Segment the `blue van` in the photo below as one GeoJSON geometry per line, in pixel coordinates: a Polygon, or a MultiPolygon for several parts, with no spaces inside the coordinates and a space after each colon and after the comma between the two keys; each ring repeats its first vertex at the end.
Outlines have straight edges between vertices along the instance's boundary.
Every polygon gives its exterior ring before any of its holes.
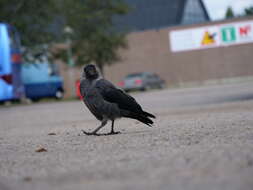
{"type": "Polygon", "coordinates": [[[15,27],[12,26],[4,23],[0,23],[0,102],[9,100],[22,98],[24,95],[24,87],[21,80],[21,63],[20,42],[19,35],[15,28],[15,27]]]}
{"type": "Polygon", "coordinates": [[[12,26],[5,23],[0,23],[0,102],[15,100],[18,100],[25,97],[36,100],[46,97],[54,97],[57,99],[62,99],[64,94],[63,85],[63,80],[58,73],[56,66],[47,62],[46,63],[32,64],[26,64],[22,63],[21,53],[20,49],[21,49],[19,34],[16,29],[12,26]]]}
{"type": "Polygon", "coordinates": [[[34,64],[23,64],[22,67],[21,72],[22,80],[24,84],[26,97],[33,100],[37,100],[46,97],[53,97],[57,99],[62,99],[64,94],[63,83],[63,78],[60,76],[57,68],[56,65],[47,63],[38,63],[34,64]]]}

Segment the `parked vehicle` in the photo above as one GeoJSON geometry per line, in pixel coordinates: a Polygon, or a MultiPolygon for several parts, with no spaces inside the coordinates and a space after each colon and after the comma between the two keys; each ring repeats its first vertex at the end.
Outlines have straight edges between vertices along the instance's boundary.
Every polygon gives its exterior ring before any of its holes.
{"type": "Polygon", "coordinates": [[[36,100],[47,97],[53,97],[57,99],[62,99],[64,95],[63,83],[63,79],[59,74],[57,67],[53,64],[45,63],[39,63],[37,64],[23,64],[22,67],[22,80],[24,84],[25,88],[26,97],[32,99],[32,100],[36,100]]]}
{"type": "Polygon", "coordinates": [[[13,26],[4,23],[0,23],[0,102],[16,99],[18,99],[24,95],[24,87],[21,80],[21,62],[20,41],[19,34],[13,26]]]}
{"type": "Polygon", "coordinates": [[[60,100],[63,96],[64,91],[63,88],[63,80],[58,74],[56,68],[52,65],[47,63],[37,64],[23,64],[21,57],[21,48],[19,35],[15,27],[5,23],[0,23],[0,102],[15,100],[25,97],[35,100],[45,97],[54,97],[60,100]]]}
{"type": "Polygon", "coordinates": [[[126,76],[123,81],[119,82],[119,84],[118,85],[127,92],[133,90],[139,90],[144,91],[153,88],[161,89],[165,87],[165,81],[160,78],[157,74],[149,72],[142,72],[138,73],[133,73],[126,76]]]}

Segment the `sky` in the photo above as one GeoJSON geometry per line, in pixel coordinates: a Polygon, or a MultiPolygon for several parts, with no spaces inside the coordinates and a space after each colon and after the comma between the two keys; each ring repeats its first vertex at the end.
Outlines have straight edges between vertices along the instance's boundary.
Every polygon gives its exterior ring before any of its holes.
{"type": "Polygon", "coordinates": [[[211,17],[212,20],[216,20],[223,19],[227,9],[227,7],[231,6],[232,7],[235,14],[239,14],[243,13],[244,9],[249,7],[252,6],[253,6],[253,0],[203,0],[205,4],[210,17],[211,17]]]}

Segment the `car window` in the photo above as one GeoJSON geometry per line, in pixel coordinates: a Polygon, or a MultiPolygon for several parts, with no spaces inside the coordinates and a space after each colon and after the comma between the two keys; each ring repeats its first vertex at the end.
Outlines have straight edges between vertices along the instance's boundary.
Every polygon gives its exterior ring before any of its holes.
{"type": "Polygon", "coordinates": [[[152,76],[156,79],[157,79],[161,78],[156,74],[155,74],[152,76]]]}
{"type": "Polygon", "coordinates": [[[10,47],[14,49],[18,49],[20,45],[19,42],[19,40],[17,32],[14,27],[8,27],[8,32],[10,39],[10,47]]]}
{"type": "Polygon", "coordinates": [[[141,73],[132,73],[134,74],[130,74],[125,77],[126,79],[138,77],[142,77],[144,75],[141,73]]]}
{"type": "Polygon", "coordinates": [[[59,69],[58,65],[54,64],[49,64],[48,71],[49,75],[51,76],[55,76],[59,75],[59,69]]]}
{"type": "Polygon", "coordinates": [[[149,78],[154,79],[156,78],[154,74],[153,73],[149,73],[148,76],[149,78]]]}
{"type": "Polygon", "coordinates": [[[150,74],[146,76],[148,77],[146,78],[152,79],[154,77],[150,74]]]}

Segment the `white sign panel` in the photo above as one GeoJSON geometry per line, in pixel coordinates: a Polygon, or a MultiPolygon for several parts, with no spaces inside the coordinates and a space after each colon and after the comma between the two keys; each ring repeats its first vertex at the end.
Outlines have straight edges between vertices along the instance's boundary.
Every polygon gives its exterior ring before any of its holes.
{"type": "Polygon", "coordinates": [[[180,30],[170,31],[169,35],[171,47],[172,52],[176,52],[193,50],[200,49],[211,48],[223,46],[233,45],[247,43],[253,43],[253,21],[248,21],[246,22],[239,22],[227,24],[196,28],[192,29],[180,30]]]}

